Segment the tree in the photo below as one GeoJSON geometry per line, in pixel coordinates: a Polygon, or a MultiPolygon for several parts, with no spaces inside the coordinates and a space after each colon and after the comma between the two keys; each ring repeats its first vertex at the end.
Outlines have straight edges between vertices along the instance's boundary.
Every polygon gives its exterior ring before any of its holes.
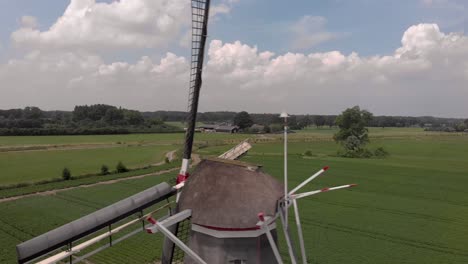
{"type": "Polygon", "coordinates": [[[314,118],[314,122],[317,127],[317,128],[321,126],[325,125],[326,120],[324,116],[318,115],[314,118]]]}
{"type": "Polygon", "coordinates": [[[235,115],[233,122],[234,122],[235,125],[239,126],[240,129],[243,129],[251,127],[253,125],[253,121],[251,117],[247,112],[243,111],[235,115]]]}
{"type": "Polygon", "coordinates": [[[124,119],[124,115],[122,110],[120,109],[114,108],[110,108],[108,109],[107,109],[103,118],[106,123],[110,124],[114,124],[124,119]]]}
{"type": "Polygon", "coordinates": [[[340,114],[336,119],[336,123],[340,129],[334,136],[334,140],[342,144],[345,150],[346,151],[343,153],[338,154],[345,157],[368,157],[373,156],[371,152],[364,148],[364,145],[369,142],[368,134],[368,130],[366,127],[372,119],[372,114],[365,110],[361,110],[358,105],[354,107],[347,109],[340,114]]]}
{"type": "Polygon", "coordinates": [[[335,124],[336,117],[334,116],[326,116],[325,119],[325,124],[329,126],[329,128],[332,128],[335,124]]]}
{"type": "Polygon", "coordinates": [[[298,123],[298,125],[301,129],[304,128],[305,128],[312,124],[312,121],[309,115],[307,115],[301,119],[298,123]]]}
{"type": "Polygon", "coordinates": [[[71,178],[71,172],[66,166],[62,171],[62,178],[65,180],[70,180],[71,178]]]}
{"type": "Polygon", "coordinates": [[[23,111],[23,114],[24,118],[29,119],[38,119],[42,117],[43,116],[43,112],[37,107],[25,107],[23,111]]]}
{"type": "Polygon", "coordinates": [[[109,170],[108,166],[104,165],[102,165],[101,168],[101,175],[105,175],[109,174],[109,170]]]}
{"type": "Polygon", "coordinates": [[[270,115],[269,125],[270,124],[283,124],[283,122],[284,122],[282,118],[280,118],[280,114],[272,114],[274,115],[270,115]]]}
{"type": "Polygon", "coordinates": [[[455,125],[455,127],[454,127],[457,132],[463,132],[466,128],[466,127],[465,123],[461,122],[460,123],[455,125]]]}
{"type": "Polygon", "coordinates": [[[117,172],[119,173],[128,172],[128,170],[126,166],[120,161],[119,161],[116,167],[117,172]]]}
{"type": "Polygon", "coordinates": [[[355,136],[361,143],[366,143],[369,141],[368,136],[368,130],[366,127],[372,118],[372,114],[366,110],[362,110],[357,106],[352,107],[354,108],[349,108],[342,112],[342,114],[337,117],[335,122],[340,129],[334,136],[334,140],[338,142],[344,142],[347,138],[351,136],[355,136]]]}
{"type": "Polygon", "coordinates": [[[297,117],[294,115],[292,115],[287,119],[288,123],[288,127],[293,130],[298,130],[302,128],[297,121],[297,117]]]}
{"type": "Polygon", "coordinates": [[[131,125],[141,125],[144,121],[144,119],[142,115],[139,111],[131,110],[125,110],[124,113],[124,118],[127,123],[131,125]]]}

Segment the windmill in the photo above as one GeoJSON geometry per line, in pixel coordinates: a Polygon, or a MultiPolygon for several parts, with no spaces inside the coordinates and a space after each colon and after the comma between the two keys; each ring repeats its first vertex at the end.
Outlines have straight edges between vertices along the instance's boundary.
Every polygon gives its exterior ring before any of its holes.
{"type": "MultiPolygon", "coordinates": [[[[290,235],[289,222],[289,208],[293,207],[298,233],[301,263],[307,263],[307,259],[301,225],[297,200],[306,197],[324,192],[353,187],[353,184],[340,186],[302,193],[296,193],[311,181],[326,171],[328,167],[323,168],[291,190],[288,189],[287,170],[287,113],[280,114],[285,119],[284,134],[284,184],[262,171],[261,166],[242,162],[236,160],[252,147],[246,140],[218,157],[201,161],[190,176],[188,172],[190,165],[200,90],[202,83],[202,71],[209,14],[210,0],[191,0],[192,16],[192,46],[190,76],[189,107],[182,164],[175,186],[164,182],[32,239],[17,245],[18,263],[55,263],[66,260],[72,263],[77,263],[105,249],[142,231],[152,234],[161,234],[165,237],[161,259],[163,263],[282,263],[277,237],[276,222],[280,219],[291,262],[296,264],[299,259],[290,235]],[[174,197],[177,204],[175,208],[170,208],[167,216],[154,220],[151,212],[143,215],[143,210],[174,197]],[[111,236],[142,220],[148,221],[147,225],[126,234],[114,242],[111,236]],[[78,257],[72,256],[108,238],[109,243],[78,257]],[[136,214],[138,218],[112,228],[112,226],[136,214]],[[82,243],[83,239],[98,232],[102,233],[82,243]],[[106,233],[101,231],[108,227],[106,233]]],[[[167,209],[167,204],[157,210],[167,209]]]]}

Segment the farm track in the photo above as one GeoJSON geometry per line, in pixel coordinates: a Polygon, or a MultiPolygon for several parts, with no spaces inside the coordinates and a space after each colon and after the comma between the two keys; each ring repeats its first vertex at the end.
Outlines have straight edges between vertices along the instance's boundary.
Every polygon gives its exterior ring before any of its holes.
{"type": "Polygon", "coordinates": [[[402,244],[413,247],[428,250],[430,251],[448,254],[465,257],[468,257],[468,253],[466,250],[444,246],[439,244],[423,241],[408,238],[399,236],[390,235],[383,233],[356,228],[344,225],[335,224],[322,222],[317,220],[308,219],[303,221],[315,226],[336,231],[348,233],[355,235],[381,240],[397,244],[402,244]]]}
{"type": "MultiPolygon", "coordinates": [[[[179,170],[179,168],[174,168],[151,173],[133,176],[125,178],[116,179],[107,181],[103,181],[95,183],[83,185],[64,188],[51,190],[40,192],[22,195],[9,197],[0,199],[0,203],[12,201],[29,197],[40,196],[46,196],[55,195],[59,192],[69,191],[71,190],[83,188],[88,188],[101,185],[108,185],[120,182],[128,181],[138,179],[144,178],[150,176],[155,176],[179,170]]],[[[201,160],[199,155],[193,153],[192,157],[193,161],[192,167],[193,166],[197,165],[201,160]]],[[[175,152],[171,152],[167,153],[173,158],[175,157],[175,152]]],[[[64,199],[66,198],[61,198],[64,199]]]]}
{"type": "MultiPolygon", "coordinates": [[[[165,159],[166,157],[168,161],[171,161],[175,159],[175,154],[177,150],[172,150],[174,151],[167,152],[165,155],[165,159]]],[[[160,166],[164,164],[165,164],[166,160],[162,160],[164,161],[161,161],[157,163],[152,164],[152,166],[160,166]]]]}

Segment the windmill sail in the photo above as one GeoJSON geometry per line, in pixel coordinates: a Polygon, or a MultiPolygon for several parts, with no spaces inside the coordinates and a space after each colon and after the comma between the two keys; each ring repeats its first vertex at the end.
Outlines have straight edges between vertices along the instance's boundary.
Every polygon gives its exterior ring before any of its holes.
{"type": "Polygon", "coordinates": [[[188,107],[187,126],[183,156],[183,161],[180,175],[186,176],[190,161],[192,152],[198,107],[200,91],[202,83],[202,71],[204,59],[204,53],[207,34],[210,0],[191,0],[192,20],[192,32],[191,55],[190,81],[188,107]]]}
{"type": "MultiPolygon", "coordinates": [[[[204,54],[207,35],[207,30],[209,14],[210,0],[191,0],[192,32],[191,55],[188,107],[187,126],[181,170],[177,178],[177,183],[183,182],[187,179],[190,163],[193,145],[198,107],[200,93],[202,82],[202,73],[204,58],[204,54]]],[[[184,257],[184,252],[178,248],[176,248],[174,243],[166,237],[164,242],[161,260],[163,264],[177,262],[182,262],[184,257]]],[[[188,236],[190,229],[190,220],[188,219],[180,223],[174,225],[168,229],[184,242],[187,242],[188,236]]]]}

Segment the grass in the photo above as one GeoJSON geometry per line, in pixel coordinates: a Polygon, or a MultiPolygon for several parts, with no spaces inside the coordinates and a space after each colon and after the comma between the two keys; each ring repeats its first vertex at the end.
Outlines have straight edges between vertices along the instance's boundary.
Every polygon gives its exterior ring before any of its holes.
{"type": "Polygon", "coordinates": [[[0,199],[5,198],[29,194],[51,190],[55,190],[92,184],[100,182],[104,182],[109,181],[141,175],[159,172],[161,171],[179,167],[180,163],[176,160],[170,163],[159,166],[155,166],[146,168],[138,169],[123,173],[114,173],[106,175],[98,175],[86,176],[66,181],[58,181],[42,184],[36,184],[23,187],[15,188],[9,188],[0,190],[0,199]]]}
{"type": "Polygon", "coordinates": [[[18,152],[6,152],[0,153],[0,185],[7,185],[26,182],[37,182],[37,181],[61,177],[62,168],[66,167],[70,169],[73,176],[91,173],[99,173],[102,164],[106,164],[112,171],[120,160],[128,167],[141,167],[162,161],[166,152],[176,149],[178,146],[164,145],[158,146],[127,146],[107,148],[85,149],[61,150],[34,151],[18,152]]]}
{"type": "MultiPolygon", "coordinates": [[[[167,144],[176,143],[182,143],[184,139],[184,133],[161,133],[157,134],[137,134],[115,135],[83,135],[61,136],[0,136],[0,147],[12,146],[37,145],[55,145],[78,144],[101,144],[105,143],[110,144],[114,144],[118,142],[123,143],[129,143],[133,142],[142,143],[163,143],[167,144]]],[[[198,141],[224,139],[241,139],[245,138],[245,135],[239,134],[209,133],[196,133],[196,140],[198,141]]]]}
{"type": "MultiPolygon", "coordinates": [[[[351,159],[332,157],[340,147],[332,142],[323,141],[309,142],[291,142],[288,147],[289,153],[289,182],[291,189],[323,166],[329,165],[331,169],[301,191],[307,191],[350,183],[359,183],[357,188],[327,193],[304,199],[299,202],[308,256],[311,263],[468,263],[468,244],[465,240],[468,236],[468,178],[466,174],[468,170],[468,136],[448,135],[425,136],[417,132],[393,130],[395,134],[384,134],[391,137],[396,134],[415,133],[415,136],[375,138],[369,146],[371,149],[381,145],[390,152],[390,157],[383,159],[351,159]],[[314,154],[311,158],[302,156],[308,149],[314,154]]],[[[267,172],[282,180],[282,144],[257,144],[242,160],[262,164],[267,172]]],[[[206,155],[217,155],[223,151],[222,145],[201,150],[206,155]]],[[[287,254],[283,246],[283,257],[287,254]]]]}
{"type": "MultiPolygon", "coordinates": [[[[337,146],[324,147],[323,143],[291,144],[289,162],[290,185],[294,186],[318,169],[328,164],[332,168],[322,177],[317,179],[303,191],[350,183],[359,183],[355,189],[327,193],[301,200],[299,204],[305,232],[305,240],[312,263],[467,263],[468,259],[468,200],[466,188],[468,181],[466,176],[468,155],[465,151],[468,147],[468,138],[458,138],[448,137],[443,139],[411,140],[394,140],[388,139],[372,143],[376,145],[383,145],[392,155],[385,159],[346,159],[326,156],[337,146]],[[318,157],[311,159],[306,159],[298,155],[308,149],[315,150],[318,157]]],[[[281,179],[282,172],[281,157],[272,153],[281,153],[281,146],[277,144],[265,144],[254,148],[244,159],[251,162],[265,164],[265,170],[281,179]]]]}
{"type": "MultiPolygon", "coordinates": [[[[174,177],[174,173],[168,173],[168,174],[129,181],[115,183],[110,185],[103,185],[82,189],[77,189],[65,192],[61,192],[51,196],[42,196],[22,199],[4,203],[0,203],[0,211],[5,213],[0,214],[0,263],[16,263],[16,258],[15,245],[26,240],[92,212],[107,205],[136,193],[156,184],[170,179],[174,177]],[[45,215],[46,213],[47,217],[40,217],[45,215]]],[[[153,258],[159,255],[158,238],[141,233],[136,238],[128,239],[129,243],[124,242],[118,246],[123,246],[127,249],[123,251],[118,250],[107,259],[106,263],[133,263],[128,259],[145,260],[140,263],[147,263],[153,258]],[[129,250],[130,245],[136,246],[134,240],[141,241],[151,246],[143,246],[134,248],[129,250]]],[[[98,259],[102,258],[99,254],[98,259]]]]}
{"type": "MultiPolygon", "coordinates": [[[[328,165],[331,169],[302,190],[306,191],[349,183],[359,183],[354,189],[330,192],[300,200],[299,204],[309,262],[314,263],[468,263],[468,193],[465,189],[468,184],[468,151],[468,137],[455,134],[426,133],[416,129],[386,129],[382,131],[371,129],[372,140],[371,149],[382,145],[391,155],[384,159],[347,159],[333,156],[340,147],[332,141],[326,140],[306,141],[312,137],[323,138],[313,131],[302,134],[303,141],[289,143],[289,186],[293,187],[322,167],[328,165]],[[308,149],[313,153],[311,157],[302,156],[308,149]]],[[[54,196],[34,197],[0,203],[0,221],[0,263],[15,263],[14,245],[87,214],[169,178],[174,178],[174,173],[164,175],[62,192],[54,196]]],[[[161,236],[153,236],[141,233],[91,258],[92,263],[153,263],[160,256],[161,236]]],[[[282,144],[278,142],[258,144],[244,157],[244,161],[263,164],[265,171],[282,181],[282,144]]],[[[228,149],[231,145],[211,146],[198,150],[203,156],[217,155],[228,149]]],[[[231,138],[222,134],[197,134],[197,139],[203,138],[214,142],[231,138]]],[[[290,134],[299,141],[302,133],[290,134]]],[[[280,235],[284,257],[285,244],[280,235]]],[[[246,135],[235,135],[234,139],[241,138],[246,135]]]]}
{"type": "MultiPolygon", "coordinates": [[[[105,144],[128,143],[156,143],[165,144],[182,143],[184,138],[184,133],[162,133],[158,134],[137,134],[115,135],[83,135],[61,136],[0,136],[0,147],[30,146],[45,145],[69,145],[92,144],[105,144]]],[[[371,136],[378,136],[431,135],[445,135],[448,133],[440,132],[424,132],[422,128],[369,128],[371,136]]],[[[217,140],[240,140],[249,137],[259,137],[256,135],[236,134],[214,133],[197,133],[195,137],[196,141],[217,140]]],[[[326,127],[310,127],[295,134],[291,134],[291,137],[307,137],[320,136],[331,137],[337,130],[336,126],[332,128],[326,127]]],[[[277,137],[282,136],[272,134],[267,137],[277,137]]]]}

